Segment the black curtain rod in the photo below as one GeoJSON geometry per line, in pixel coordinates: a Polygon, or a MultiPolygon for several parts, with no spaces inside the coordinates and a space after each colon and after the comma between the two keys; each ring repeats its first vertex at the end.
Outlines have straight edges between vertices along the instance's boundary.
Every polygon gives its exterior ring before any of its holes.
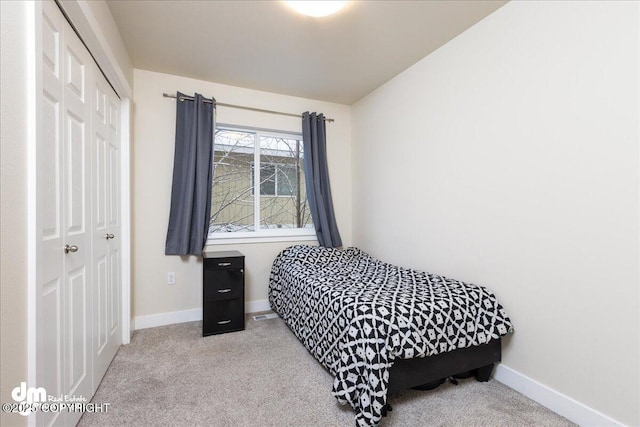
{"type": "MultiPolygon", "coordinates": [[[[300,114],[295,114],[270,110],[256,108],[223,103],[216,101],[215,105],[220,106],[245,110],[265,113],[281,115],[300,118],[303,116],[300,114]]],[[[193,101],[194,97],[184,95],[179,97],[179,100],[182,101],[186,100],[193,101]]],[[[170,94],[164,93],[163,94],[164,97],[169,98],[178,99],[178,96],[170,94]]],[[[205,103],[213,103],[213,100],[207,98],[203,98],[205,103]]],[[[333,122],[336,120],[329,118],[324,117],[325,122],[333,122]]]]}

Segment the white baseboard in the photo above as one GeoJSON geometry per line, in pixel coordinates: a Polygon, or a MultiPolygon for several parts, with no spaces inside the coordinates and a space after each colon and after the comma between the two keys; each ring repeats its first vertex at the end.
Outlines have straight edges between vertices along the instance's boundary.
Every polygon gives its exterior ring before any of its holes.
{"type": "Polygon", "coordinates": [[[197,308],[193,309],[179,311],[160,313],[151,315],[141,316],[137,316],[135,319],[135,329],[137,330],[155,327],[181,323],[202,320],[202,308],[197,308]]]}
{"type": "MultiPolygon", "coordinates": [[[[200,308],[186,310],[161,313],[143,316],[136,316],[132,323],[133,327],[137,330],[180,323],[202,320],[202,309],[200,308]]],[[[259,300],[249,301],[245,303],[245,313],[252,313],[270,310],[269,300],[265,299],[263,300],[259,300]]]]}
{"type": "Polygon", "coordinates": [[[245,303],[245,313],[253,313],[265,311],[270,311],[271,309],[268,299],[259,300],[249,301],[245,303]]]}
{"type": "Polygon", "coordinates": [[[498,364],[495,370],[493,378],[546,407],[558,414],[581,426],[621,426],[624,425],[607,416],[589,407],[518,372],[502,364],[498,364]]]}

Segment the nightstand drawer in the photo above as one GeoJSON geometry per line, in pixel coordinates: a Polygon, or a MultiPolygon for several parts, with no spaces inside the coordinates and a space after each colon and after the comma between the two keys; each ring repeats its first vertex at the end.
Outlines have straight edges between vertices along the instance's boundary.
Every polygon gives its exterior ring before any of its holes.
{"type": "Polygon", "coordinates": [[[204,260],[204,270],[221,269],[244,269],[244,257],[221,257],[219,258],[212,258],[204,260]]]}
{"type": "Polygon", "coordinates": [[[234,299],[243,296],[243,269],[223,269],[221,270],[204,270],[203,291],[203,297],[205,301],[212,300],[223,300],[234,299]]]}
{"type": "Polygon", "coordinates": [[[204,308],[203,313],[203,336],[209,335],[242,330],[245,328],[244,321],[244,300],[237,297],[237,299],[217,301],[203,301],[204,308]]]}

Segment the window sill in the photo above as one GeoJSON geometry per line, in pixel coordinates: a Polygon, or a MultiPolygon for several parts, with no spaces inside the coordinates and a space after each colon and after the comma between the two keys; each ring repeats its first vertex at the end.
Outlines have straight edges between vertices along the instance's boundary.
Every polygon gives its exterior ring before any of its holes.
{"type": "Polygon", "coordinates": [[[206,243],[206,246],[210,246],[234,244],[248,244],[265,243],[290,242],[311,241],[317,243],[317,237],[314,231],[306,233],[299,233],[287,235],[276,234],[274,235],[255,235],[235,236],[236,233],[225,233],[221,235],[209,236],[206,243]]]}

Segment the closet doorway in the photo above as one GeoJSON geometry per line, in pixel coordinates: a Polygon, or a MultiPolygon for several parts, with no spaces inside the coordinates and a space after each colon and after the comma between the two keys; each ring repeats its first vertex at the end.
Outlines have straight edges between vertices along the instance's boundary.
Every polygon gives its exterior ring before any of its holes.
{"type": "MultiPolygon", "coordinates": [[[[119,347],[128,341],[129,325],[127,318],[130,310],[125,306],[123,266],[128,266],[128,255],[122,256],[128,242],[122,196],[122,150],[123,132],[122,102],[101,71],[90,53],[54,1],[44,1],[36,9],[36,90],[35,207],[32,211],[35,221],[35,296],[30,308],[31,331],[34,337],[29,352],[30,386],[45,388],[47,395],[63,399],[76,398],[75,402],[89,402],[119,347]]],[[[76,425],[82,412],[37,412],[35,425],[76,425]]]]}

